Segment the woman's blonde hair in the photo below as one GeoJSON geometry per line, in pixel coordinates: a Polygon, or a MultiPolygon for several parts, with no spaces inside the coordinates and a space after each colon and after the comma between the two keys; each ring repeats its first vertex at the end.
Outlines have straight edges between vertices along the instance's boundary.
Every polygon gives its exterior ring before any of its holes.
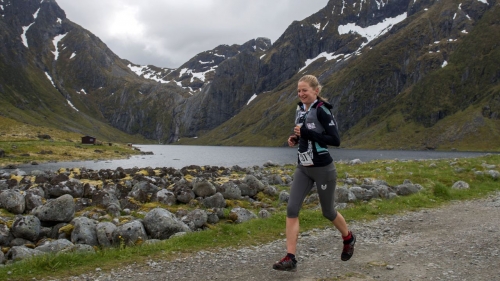
{"type": "Polygon", "coordinates": [[[326,99],[319,95],[319,94],[321,91],[322,87],[317,78],[313,75],[303,75],[299,80],[299,82],[304,82],[308,83],[311,88],[315,89],[319,89],[317,97],[322,101],[326,102],[326,99]]]}

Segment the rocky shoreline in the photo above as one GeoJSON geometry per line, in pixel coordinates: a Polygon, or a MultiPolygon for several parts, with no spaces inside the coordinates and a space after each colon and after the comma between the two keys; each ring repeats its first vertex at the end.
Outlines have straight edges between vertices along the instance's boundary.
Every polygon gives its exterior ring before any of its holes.
{"type": "MultiPolygon", "coordinates": [[[[0,264],[7,264],[39,254],[69,251],[80,251],[95,252],[95,247],[116,247],[122,245],[139,245],[143,243],[152,243],[190,232],[206,229],[208,225],[230,220],[234,223],[241,223],[254,218],[266,218],[276,211],[270,200],[277,200],[285,205],[288,199],[288,188],[293,180],[293,166],[278,166],[267,162],[264,166],[244,167],[190,166],[179,169],[170,168],[118,169],[114,170],[62,169],[56,172],[38,170],[27,173],[20,170],[8,171],[0,170],[0,207],[12,215],[0,215],[0,245],[5,253],[0,256],[0,264]],[[233,200],[244,200],[249,202],[253,209],[247,209],[229,204],[233,200]],[[171,212],[164,207],[186,204],[192,211],[180,208],[175,212],[171,212]],[[142,205],[154,202],[158,206],[147,211],[141,211],[142,205]]],[[[367,178],[361,180],[347,176],[340,179],[336,191],[337,208],[344,208],[351,202],[410,195],[421,190],[422,186],[406,180],[398,186],[391,186],[382,180],[367,178]]],[[[318,204],[318,195],[313,191],[305,200],[305,204],[318,204]]],[[[485,166],[485,173],[498,178],[500,173],[485,166]]],[[[457,181],[452,188],[468,188],[468,183],[457,181]]],[[[359,161],[350,161],[351,165],[361,164],[359,161]]]]}

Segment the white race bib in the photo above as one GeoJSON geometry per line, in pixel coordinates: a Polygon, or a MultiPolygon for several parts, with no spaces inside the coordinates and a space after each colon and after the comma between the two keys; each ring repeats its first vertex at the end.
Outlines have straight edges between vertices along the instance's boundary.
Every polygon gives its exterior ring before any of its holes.
{"type": "Polygon", "coordinates": [[[309,152],[305,152],[303,153],[298,153],[299,160],[302,165],[305,166],[310,166],[314,165],[311,154],[309,152]]]}

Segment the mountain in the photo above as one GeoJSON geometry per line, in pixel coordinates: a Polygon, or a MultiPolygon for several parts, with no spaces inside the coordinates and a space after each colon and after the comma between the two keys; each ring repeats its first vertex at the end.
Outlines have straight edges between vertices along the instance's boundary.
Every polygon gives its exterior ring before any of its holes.
{"type": "Polygon", "coordinates": [[[136,135],[161,143],[173,143],[225,145],[284,145],[287,136],[291,131],[291,122],[297,100],[295,91],[297,80],[304,74],[316,74],[323,85],[322,95],[334,105],[333,111],[339,123],[344,147],[375,148],[498,150],[500,101],[499,26],[500,10],[498,1],[474,0],[331,0],[323,9],[301,21],[294,21],[274,43],[265,38],[255,38],[241,45],[222,45],[197,55],[176,69],[142,66],[118,57],[95,35],[69,20],[54,0],[0,0],[0,37],[3,43],[0,50],[0,115],[35,125],[57,127],[70,131],[116,139],[136,135]]]}

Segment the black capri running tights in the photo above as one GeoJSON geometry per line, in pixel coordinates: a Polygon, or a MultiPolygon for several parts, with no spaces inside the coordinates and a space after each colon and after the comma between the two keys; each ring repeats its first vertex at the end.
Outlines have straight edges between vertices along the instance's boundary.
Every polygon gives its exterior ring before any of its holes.
{"type": "Polygon", "coordinates": [[[306,167],[298,165],[294,175],[292,186],[290,191],[290,195],[287,207],[287,218],[297,218],[303,202],[305,198],[312,189],[314,182],[316,182],[316,184],[323,216],[331,221],[335,219],[337,215],[334,205],[337,171],[333,162],[325,167],[306,167]]]}

